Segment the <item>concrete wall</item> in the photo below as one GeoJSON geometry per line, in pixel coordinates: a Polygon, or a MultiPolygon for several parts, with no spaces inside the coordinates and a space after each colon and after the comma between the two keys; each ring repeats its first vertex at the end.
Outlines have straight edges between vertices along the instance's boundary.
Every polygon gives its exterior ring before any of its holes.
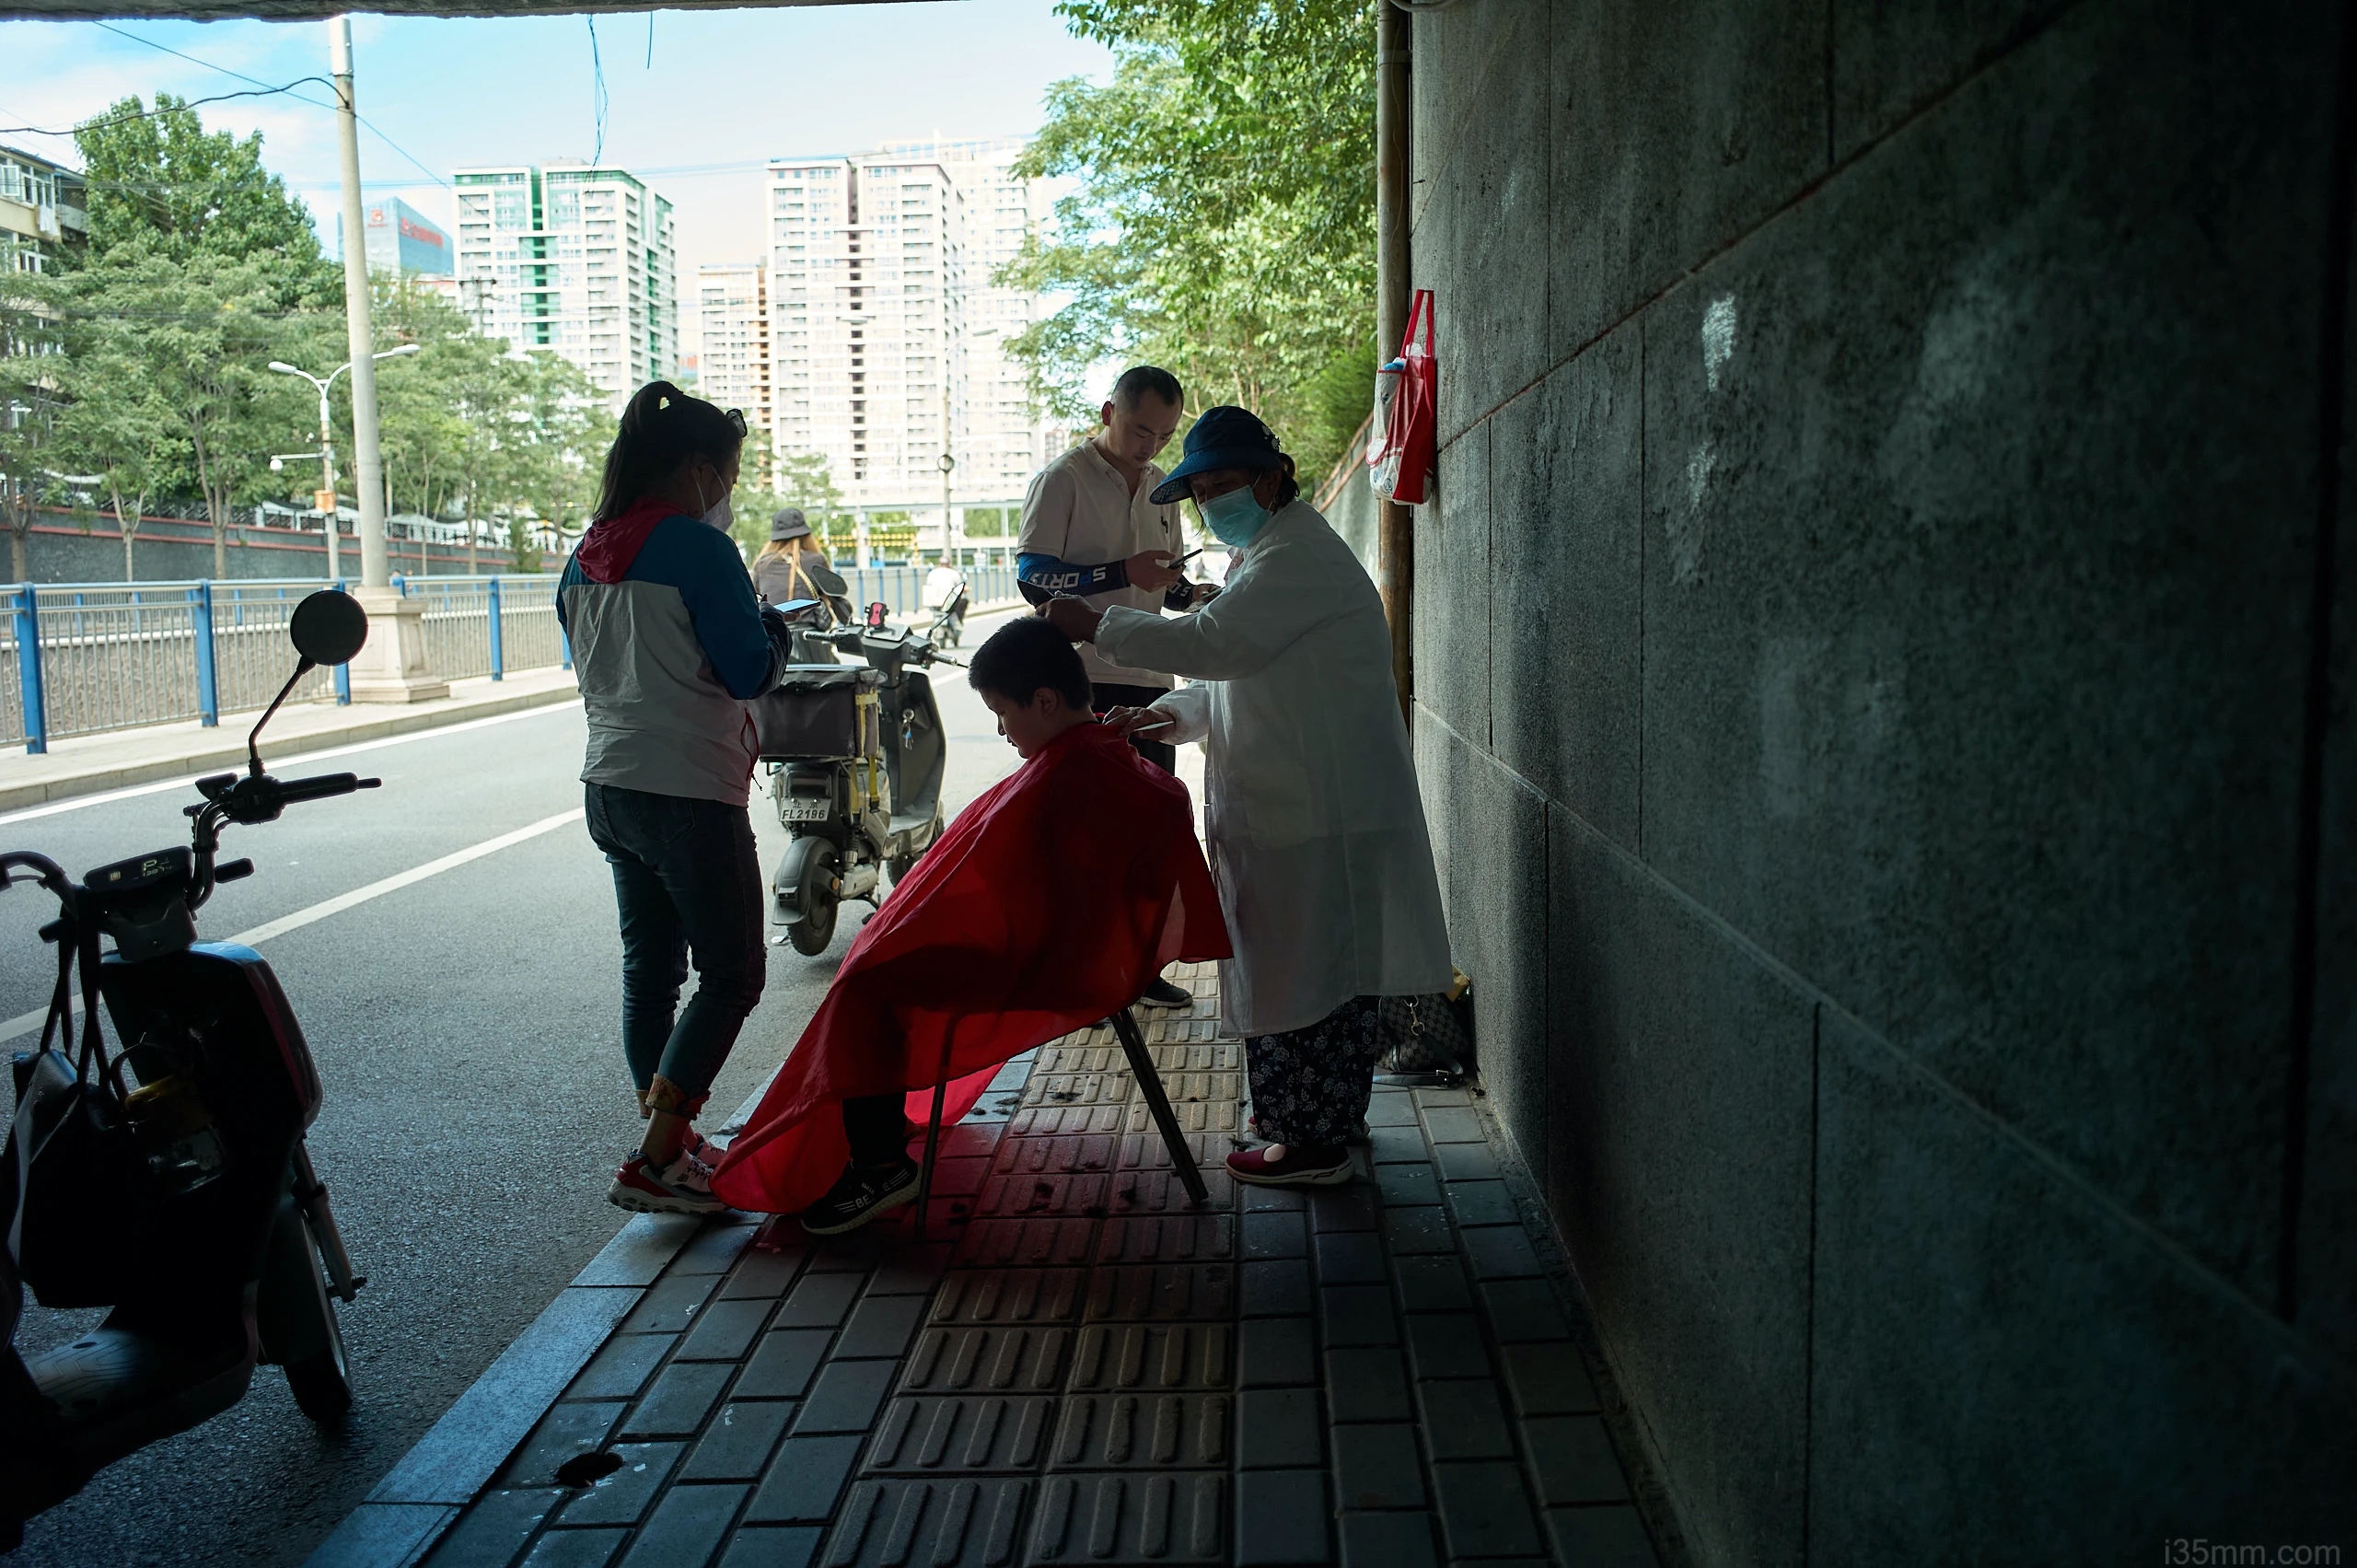
{"type": "Polygon", "coordinates": [[[1415,19],[1413,270],[1437,294],[1442,369],[1439,492],[1417,517],[1414,737],[1460,964],[1477,981],[1486,1085],[1551,1204],[1695,1559],[1705,1563],[2159,1562],[2174,1539],[2357,1544],[2357,543],[2346,503],[2350,164],[2344,13],[2319,0],[2219,6],[2107,0],[1466,0],[1415,19]]]}

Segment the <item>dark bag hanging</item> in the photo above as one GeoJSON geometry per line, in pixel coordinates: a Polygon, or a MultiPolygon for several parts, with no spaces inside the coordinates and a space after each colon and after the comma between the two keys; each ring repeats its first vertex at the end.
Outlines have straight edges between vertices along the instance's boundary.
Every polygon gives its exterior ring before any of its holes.
{"type": "Polygon", "coordinates": [[[1379,1074],[1413,1077],[1438,1076],[1462,1078],[1471,1056],[1469,982],[1459,972],[1450,993],[1384,997],[1380,1000],[1379,1028],[1383,1047],[1376,1068],[1379,1074]]]}
{"type": "Polygon", "coordinates": [[[127,1109],[120,1057],[108,1054],[99,1028],[97,937],[92,932],[76,944],[68,930],[60,939],[60,974],[38,1052],[17,1064],[18,1102],[0,1177],[11,1219],[7,1241],[20,1276],[45,1307],[112,1306],[139,1274],[160,1198],[127,1109]],[[83,1028],[79,1051],[69,1061],[73,1044],[72,982],[76,958],[82,967],[83,1028]],[[52,1047],[52,1033],[65,1050],[52,1047]]]}

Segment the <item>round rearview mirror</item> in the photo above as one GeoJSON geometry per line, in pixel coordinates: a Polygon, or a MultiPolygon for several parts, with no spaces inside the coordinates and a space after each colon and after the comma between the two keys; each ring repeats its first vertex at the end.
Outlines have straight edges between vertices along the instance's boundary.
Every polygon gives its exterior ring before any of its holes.
{"type": "Polygon", "coordinates": [[[331,587],[310,593],[296,609],[288,622],[288,635],[301,656],[315,665],[331,666],[346,664],[365,645],[368,633],[367,615],[354,597],[331,587]]]}

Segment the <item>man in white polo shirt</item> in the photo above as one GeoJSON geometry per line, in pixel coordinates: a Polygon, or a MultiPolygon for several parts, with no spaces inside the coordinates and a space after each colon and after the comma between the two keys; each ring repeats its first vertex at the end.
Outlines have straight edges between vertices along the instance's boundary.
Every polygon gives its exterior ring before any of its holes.
{"type": "MultiPolygon", "coordinates": [[[[1150,498],[1165,474],[1152,460],[1172,439],[1181,417],[1181,388],[1174,376],[1155,366],[1137,366],[1123,372],[1100,412],[1100,428],[1090,439],[1054,459],[1033,477],[1024,501],[1016,571],[1023,590],[1036,604],[1058,594],[1080,596],[1095,610],[1119,605],[1152,611],[1187,609],[1200,594],[1173,563],[1184,552],[1183,525],[1177,502],[1157,504],[1150,498]]],[[[1084,643],[1079,651],[1090,679],[1095,711],[1149,704],[1172,689],[1170,676],[1113,665],[1084,643]]],[[[1153,1005],[1180,1006],[1191,1004],[1190,993],[1158,978],[1141,999],[1153,1005]]],[[[1173,745],[1132,736],[1139,753],[1167,771],[1176,771],[1173,745]]]]}

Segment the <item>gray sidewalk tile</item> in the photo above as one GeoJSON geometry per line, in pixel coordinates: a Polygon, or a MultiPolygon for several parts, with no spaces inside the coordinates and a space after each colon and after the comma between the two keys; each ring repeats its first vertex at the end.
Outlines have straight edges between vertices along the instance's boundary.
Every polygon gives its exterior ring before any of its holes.
{"type": "Polygon", "coordinates": [[[1320,1307],[1326,1342],[1330,1346],[1381,1345],[1399,1343],[1399,1332],[1389,1286],[1383,1284],[1333,1286],[1320,1289],[1320,1307]]]}
{"type": "Polygon", "coordinates": [[[727,1272],[759,1231],[760,1221],[718,1221],[708,1225],[689,1242],[670,1266],[669,1273],[683,1275],[727,1272]]]}
{"type": "Polygon", "coordinates": [[[1371,1232],[1378,1227],[1384,1204],[1379,1187],[1363,1179],[1346,1186],[1314,1189],[1309,1194],[1308,1210],[1314,1233],[1361,1231],[1371,1232]]]}
{"type": "Polygon", "coordinates": [[[1100,1226],[1094,1260],[1097,1264],[1177,1262],[1234,1259],[1236,1249],[1235,1215],[1209,1213],[1141,1215],[1107,1218],[1100,1226]]]}
{"type": "Polygon", "coordinates": [[[834,1505],[865,1439],[860,1435],[788,1438],[778,1451],[745,1513],[746,1523],[825,1523],[832,1516],[834,1505]]]}
{"type": "Polygon", "coordinates": [[[1462,1107],[1471,1104],[1471,1095],[1465,1088],[1417,1087],[1410,1091],[1420,1108],[1462,1107]]]}
{"type": "Polygon", "coordinates": [[[1217,1391],[1228,1388],[1235,1371],[1235,1328],[1225,1323],[1090,1325],[1081,1330],[1073,1362],[1070,1388],[1074,1392],[1098,1389],[1139,1389],[1159,1391],[1217,1391]]]}
{"type": "Polygon", "coordinates": [[[305,1568],[381,1568],[388,1563],[408,1564],[431,1545],[461,1511],[456,1504],[413,1504],[365,1502],[349,1513],[307,1560],[305,1568]]]}
{"type": "Polygon", "coordinates": [[[1271,1187],[1254,1184],[1238,1184],[1242,1206],[1248,1213],[1269,1212],[1306,1213],[1307,1196],[1301,1189],[1271,1187]]]}
{"type": "Polygon", "coordinates": [[[1079,1316],[1082,1294],[1089,1276],[1079,1270],[958,1270],[947,1272],[933,1300],[930,1321],[938,1324],[967,1323],[1046,1323],[1075,1321],[1079,1316]]]}
{"type": "Polygon", "coordinates": [[[1198,1211],[1177,1175],[1167,1168],[1158,1170],[1124,1169],[1111,1173],[1107,1200],[1111,1214],[1139,1214],[1226,1213],[1237,1208],[1238,1185],[1224,1168],[1202,1171],[1206,1191],[1205,1204],[1198,1211]]]}
{"type": "Polygon", "coordinates": [[[864,1279],[855,1273],[807,1273],[795,1285],[778,1310],[772,1328],[832,1328],[841,1324],[859,1295],[864,1279]]]}
{"type": "Polygon", "coordinates": [[[621,1568],[702,1568],[729,1533],[731,1522],[749,1488],[742,1485],[677,1485],[665,1494],[622,1560],[621,1568]]]}
{"type": "Polygon", "coordinates": [[[1255,1261],[1303,1258],[1307,1255],[1307,1231],[1305,1213],[1277,1211],[1246,1213],[1243,1217],[1243,1242],[1245,1258],[1255,1261]]]}
{"type": "Polygon", "coordinates": [[[1365,1119],[1370,1126],[1413,1126],[1416,1122],[1416,1110],[1411,1096],[1402,1091],[1378,1088],[1372,1094],[1365,1119]]]}
{"type": "Polygon", "coordinates": [[[1423,1114],[1424,1125],[1434,1145],[1451,1144],[1480,1144],[1486,1141],[1479,1116],[1469,1108],[1427,1109],[1423,1114]]]}
{"type": "Polygon", "coordinates": [[[1217,1562],[1222,1557],[1227,1527],[1225,1475],[1213,1472],[1190,1475],[1063,1474],[1043,1481],[1024,1561],[1026,1564],[1083,1561],[1217,1562]]]}
{"type": "Polygon", "coordinates": [[[1018,1546],[1023,1507],[1029,1483],[1022,1480],[886,1481],[861,1481],[848,1500],[822,1560],[832,1568],[897,1568],[906,1564],[925,1564],[932,1568],[976,1568],[1010,1563],[1018,1546]]]}
{"type": "Polygon", "coordinates": [[[1393,1270],[1403,1305],[1409,1313],[1469,1311],[1473,1304],[1461,1263],[1454,1253],[1438,1255],[1394,1258],[1393,1270]]]}
{"type": "Polygon", "coordinates": [[[1524,1423],[1540,1504],[1550,1507],[1628,1501],[1627,1482],[1599,1415],[1544,1417],[1524,1423]]]}
{"type": "Polygon", "coordinates": [[[867,1283],[868,1296],[913,1295],[930,1295],[948,1268],[952,1248],[947,1242],[920,1246],[897,1246],[880,1259],[867,1283]]]}
{"type": "Polygon", "coordinates": [[[898,1369],[896,1364],[886,1361],[830,1361],[820,1372],[795,1421],[794,1431],[797,1436],[814,1434],[865,1432],[873,1423],[898,1369]]]}
{"type": "Polygon", "coordinates": [[[1544,1280],[1485,1283],[1480,1289],[1495,1337],[1501,1343],[1567,1340],[1571,1331],[1552,1285],[1544,1280]]]}
{"type": "Polygon", "coordinates": [[[1634,1505],[1621,1504],[1591,1507],[1549,1509],[1548,1518],[1560,1562],[1579,1568],[1655,1568],[1657,1556],[1634,1505]]]}
{"type": "Polygon", "coordinates": [[[1318,1390],[1310,1388],[1244,1390],[1237,1399],[1236,1456],[1238,1467],[1245,1469],[1289,1469],[1322,1465],[1326,1458],[1318,1390]]]}
{"type": "Polygon", "coordinates": [[[1386,1281],[1385,1254],[1380,1238],[1374,1231],[1324,1231],[1315,1237],[1315,1252],[1320,1285],[1378,1284],[1386,1281]]]}
{"type": "Polygon", "coordinates": [[[1057,1417],[1053,1396],[955,1395],[895,1399],[886,1413],[864,1464],[867,1473],[954,1474],[962,1471],[1028,1470],[1037,1469],[1057,1417]]]}
{"type": "Polygon", "coordinates": [[[1239,1386],[1245,1388],[1309,1385],[1316,1380],[1310,1322],[1306,1318],[1248,1319],[1239,1330],[1239,1386]]]}
{"type": "Polygon", "coordinates": [[[1375,1175],[1378,1190],[1388,1206],[1429,1205],[1441,1202],[1440,1183],[1432,1164],[1426,1162],[1377,1165],[1375,1175]]]}
{"type": "Polygon", "coordinates": [[[1590,1413],[1599,1409],[1590,1376],[1576,1347],[1567,1341],[1544,1343],[1509,1344],[1501,1349],[1506,1377],[1517,1414],[1527,1419],[1538,1415],[1590,1413]]]}
{"type": "Polygon", "coordinates": [[[1435,1253],[1453,1250],[1457,1242],[1444,1208],[1438,1205],[1387,1208],[1384,1219],[1384,1233],[1391,1252],[1408,1254],[1435,1253]]]}
{"type": "Polygon", "coordinates": [[[1341,1517],[1341,1568],[1437,1568],[1438,1560],[1434,1544],[1431,1516],[1425,1514],[1407,1515],[1345,1512],[1341,1517]]]}
{"type": "Polygon", "coordinates": [[[686,1330],[720,1280],[713,1275],[667,1276],[651,1287],[621,1325],[621,1333],[680,1332],[686,1330]]]}
{"type": "Polygon", "coordinates": [[[1460,1233],[1476,1278],[1486,1280],[1538,1277],[1544,1271],[1527,1235],[1520,1225],[1469,1227],[1460,1233]]]}
{"type": "Polygon", "coordinates": [[[1414,1419],[1399,1351],[1388,1348],[1348,1348],[1332,1350],[1327,1353],[1327,1387],[1334,1422],[1403,1422],[1414,1419]]]}
{"type": "Polygon", "coordinates": [[[628,1534],[626,1528],[554,1529],[542,1535],[524,1560],[522,1568],[607,1568],[628,1534]]]}
{"type": "Polygon", "coordinates": [[[1265,1261],[1248,1261],[1242,1265],[1242,1312],[1245,1317],[1303,1316],[1310,1312],[1313,1305],[1308,1264],[1305,1260],[1283,1260],[1265,1261]]]}
{"type": "Polygon", "coordinates": [[[737,1369],[733,1364],[675,1362],[664,1369],[646,1396],[635,1405],[618,1431],[618,1435],[634,1439],[689,1437],[698,1432],[737,1369]]]}
{"type": "Polygon", "coordinates": [[[1422,1130],[1414,1125],[1398,1126],[1370,1126],[1369,1130],[1369,1140],[1375,1163],[1378,1166],[1395,1163],[1419,1164],[1427,1161],[1429,1156],[1422,1130]]]}
{"type": "Polygon", "coordinates": [[[1444,1179],[1447,1181],[1497,1179],[1500,1176],[1500,1168],[1494,1152],[1485,1144],[1446,1144],[1434,1146],[1434,1156],[1444,1179]]]}
{"type": "Polygon", "coordinates": [[[1504,1462],[1441,1463],[1433,1466],[1433,1481],[1438,1495],[1440,1519],[1450,1557],[1530,1555],[1542,1550],[1517,1468],[1504,1462]]]}
{"type": "Polygon", "coordinates": [[[1334,1465],[1340,1505],[1345,1510],[1366,1509],[1423,1508],[1428,1501],[1414,1426],[1402,1422],[1380,1424],[1343,1425],[1333,1428],[1334,1465]]]}
{"type": "Polygon", "coordinates": [[[1233,1397],[1226,1393],[1081,1393],[1066,1395],[1049,1462],[1052,1470],[1202,1467],[1226,1465],[1230,1452],[1229,1419],[1233,1397]]]}
{"type": "Polygon", "coordinates": [[[1517,1224],[1520,1220],[1503,1180],[1451,1181],[1445,1184],[1445,1198],[1457,1225],[1464,1226],[1517,1224]]]}
{"type": "Polygon", "coordinates": [[[1408,1319],[1410,1352],[1418,1379],[1491,1376],[1491,1364],[1477,1318],[1469,1312],[1452,1313],[1411,1313],[1408,1319]]]}
{"type": "Polygon", "coordinates": [[[775,1330],[763,1336],[747,1364],[734,1392],[738,1398],[796,1399],[806,1393],[831,1337],[831,1330],[775,1330]]]}
{"type": "Polygon", "coordinates": [[[927,1329],[902,1369],[900,1391],[1028,1393],[1052,1391],[1061,1387],[1074,1335],[1069,1327],[969,1327],[927,1329]]]}
{"type": "Polygon", "coordinates": [[[645,1286],[653,1283],[691,1241],[702,1224],[696,1216],[642,1214],[633,1216],[579,1272],[572,1283],[583,1286],[645,1286]]]}
{"type": "Polygon", "coordinates": [[[555,1523],[565,1527],[635,1524],[644,1514],[685,1448],[680,1443],[613,1444],[606,1450],[623,1461],[620,1469],[572,1497],[563,1506],[555,1523]]]}
{"type": "Polygon", "coordinates": [[[807,1568],[815,1562],[824,1529],[812,1527],[740,1527],[732,1537],[727,1550],[720,1561],[720,1568],[807,1568]]]}
{"type": "Polygon", "coordinates": [[[1242,1472],[1237,1480],[1237,1541],[1235,1560],[1239,1568],[1260,1568],[1263,1565],[1326,1564],[1333,1561],[1324,1470],[1254,1470],[1242,1472]]]}
{"type": "Polygon", "coordinates": [[[723,1299],[761,1297],[773,1300],[783,1295],[799,1273],[807,1253],[799,1248],[774,1251],[754,1247],[743,1254],[718,1293],[723,1299]]]}
{"type": "Polygon", "coordinates": [[[839,1358],[875,1357],[899,1358],[906,1350],[928,1307],[925,1298],[920,1295],[878,1296],[872,1294],[861,1301],[852,1314],[833,1353],[839,1358]]]}
{"type": "Polygon", "coordinates": [[[757,1481],[797,1407],[791,1400],[749,1400],[737,1397],[724,1405],[710,1427],[690,1450],[679,1470],[680,1480],[693,1481],[757,1481]]]}
{"type": "Polygon", "coordinates": [[[427,1568],[505,1568],[514,1561],[532,1534],[568,1495],[563,1489],[493,1490],[476,1501],[446,1534],[426,1561],[427,1568]]]}
{"type": "Polygon", "coordinates": [[[621,1402],[564,1402],[554,1405],[533,1428],[524,1443],[507,1461],[496,1479],[496,1484],[507,1488],[546,1487],[557,1484],[555,1471],[567,1459],[600,1448],[626,1407],[621,1402]]]}
{"type": "Polygon", "coordinates": [[[1427,1444],[1434,1460],[1511,1458],[1515,1456],[1512,1439],[1493,1383],[1484,1378],[1418,1382],[1416,1387],[1427,1444]]]}
{"type": "Polygon", "coordinates": [[[574,1400],[626,1399],[634,1396],[680,1337],[675,1334],[631,1335],[623,1334],[613,1337],[566,1389],[563,1397],[574,1400]]]}
{"type": "Polygon", "coordinates": [[[1090,1321],[1189,1320],[1225,1318],[1234,1313],[1237,1264],[1222,1263],[1103,1266],[1089,1272],[1086,1316],[1090,1321]]]}
{"type": "Polygon", "coordinates": [[[678,1359],[694,1361],[735,1361],[742,1359],[775,1304],[767,1299],[721,1299],[706,1304],[678,1351],[678,1359]]]}

